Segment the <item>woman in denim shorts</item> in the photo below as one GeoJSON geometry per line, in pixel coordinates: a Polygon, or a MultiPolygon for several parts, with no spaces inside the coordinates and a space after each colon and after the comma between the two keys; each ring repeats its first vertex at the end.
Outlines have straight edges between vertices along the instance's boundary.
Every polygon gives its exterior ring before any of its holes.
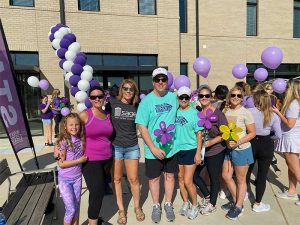
{"type": "Polygon", "coordinates": [[[228,148],[225,154],[225,158],[222,171],[222,176],[233,198],[234,202],[230,202],[222,206],[222,209],[227,212],[226,217],[232,220],[236,220],[240,216],[242,215],[244,198],[247,190],[246,179],[247,172],[250,164],[254,163],[251,145],[249,141],[255,137],[256,133],[255,125],[253,117],[250,111],[242,106],[242,101],[244,96],[242,88],[236,86],[230,90],[227,97],[226,104],[224,111],[226,117],[229,123],[234,122],[236,126],[242,128],[242,132],[238,133],[238,141],[230,140],[228,142],[228,148]],[[235,172],[237,182],[237,186],[233,178],[233,172],[235,172]]]}
{"type": "Polygon", "coordinates": [[[115,133],[113,140],[113,155],[114,159],[113,172],[113,177],[118,208],[119,210],[119,216],[117,222],[119,224],[127,224],[127,218],[123,203],[122,194],[122,189],[121,180],[123,176],[123,163],[125,163],[126,170],[128,179],[130,184],[134,202],[134,210],[137,221],[142,221],[146,218],[140,206],[140,186],[138,174],[138,170],[140,154],[140,150],[139,148],[135,120],[137,108],[138,96],[138,91],[136,83],[132,80],[126,78],[120,85],[119,93],[116,99],[111,99],[107,105],[107,110],[111,113],[111,117],[115,133]]]}

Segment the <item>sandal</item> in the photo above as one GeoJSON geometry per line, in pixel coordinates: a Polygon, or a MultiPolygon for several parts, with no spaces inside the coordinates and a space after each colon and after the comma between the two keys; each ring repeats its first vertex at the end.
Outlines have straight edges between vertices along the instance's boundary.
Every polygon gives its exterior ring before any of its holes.
{"type": "Polygon", "coordinates": [[[118,214],[119,214],[117,222],[119,225],[125,225],[127,223],[127,219],[126,214],[124,210],[119,210],[118,214]]]}
{"type": "Polygon", "coordinates": [[[141,222],[142,221],[146,220],[145,219],[145,215],[143,211],[140,207],[138,207],[134,209],[134,211],[136,215],[136,220],[141,222]]]}

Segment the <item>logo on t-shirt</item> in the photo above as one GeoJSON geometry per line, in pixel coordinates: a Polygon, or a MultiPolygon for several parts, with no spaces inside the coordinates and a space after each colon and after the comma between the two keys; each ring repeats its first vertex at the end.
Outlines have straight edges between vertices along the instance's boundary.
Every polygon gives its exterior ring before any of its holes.
{"type": "Polygon", "coordinates": [[[116,107],[115,109],[115,113],[113,114],[117,117],[120,117],[121,115],[122,109],[120,107],[116,107]]]}
{"type": "Polygon", "coordinates": [[[162,103],[164,104],[155,105],[156,114],[157,113],[163,113],[171,111],[172,107],[173,106],[167,103],[162,103]]]}
{"type": "Polygon", "coordinates": [[[188,122],[185,117],[181,116],[177,116],[175,122],[177,124],[184,125],[188,123],[188,122]]]}
{"type": "Polygon", "coordinates": [[[116,119],[129,120],[134,120],[136,116],[136,112],[132,111],[122,110],[122,108],[120,107],[116,107],[114,112],[114,116],[116,119]]]}

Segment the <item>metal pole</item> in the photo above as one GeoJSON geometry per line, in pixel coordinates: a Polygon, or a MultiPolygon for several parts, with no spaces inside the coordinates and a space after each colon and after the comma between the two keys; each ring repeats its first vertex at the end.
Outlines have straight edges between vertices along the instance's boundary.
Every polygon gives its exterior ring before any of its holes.
{"type": "MultiPolygon", "coordinates": [[[[195,19],[196,17],[196,58],[200,57],[199,56],[199,1],[197,0],[195,0],[195,6],[196,10],[195,11],[196,15],[195,19]]],[[[200,85],[199,75],[197,74],[196,73],[197,89],[198,89],[200,85]]]]}
{"type": "Polygon", "coordinates": [[[65,5],[64,0],[60,0],[60,20],[62,24],[66,25],[65,16],[65,5]]]}

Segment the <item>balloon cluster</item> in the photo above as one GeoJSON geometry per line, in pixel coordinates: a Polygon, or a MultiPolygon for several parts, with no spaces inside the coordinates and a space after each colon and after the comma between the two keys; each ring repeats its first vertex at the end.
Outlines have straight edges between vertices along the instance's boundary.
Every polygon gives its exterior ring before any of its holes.
{"type": "Polygon", "coordinates": [[[34,76],[31,76],[27,79],[27,83],[32,87],[38,87],[42,89],[43,90],[47,90],[49,87],[49,83],[48,81],[43,79],[44,80],[39,80],[38,78],[34,76]]]}
{"type": "Polygon", "coordinates": [[[69,87],[72,96],[74,96],[77,102],[77,110],[80,112],[87,108],[91,107],[91,103],[88,98],[88,94],[87,93],[91,87],[100,86],[98,81],[93,79],[93,67],[86,65],[87,59],[86,53],[81,52],[81,48],[80,44],[76,40],[76,36],[72,32],[70,28],[62,24],[58,24],[51,27],[48,36],[57,55],[60,59],[59,65],[65,72],[65,85],[69,87]]]}

